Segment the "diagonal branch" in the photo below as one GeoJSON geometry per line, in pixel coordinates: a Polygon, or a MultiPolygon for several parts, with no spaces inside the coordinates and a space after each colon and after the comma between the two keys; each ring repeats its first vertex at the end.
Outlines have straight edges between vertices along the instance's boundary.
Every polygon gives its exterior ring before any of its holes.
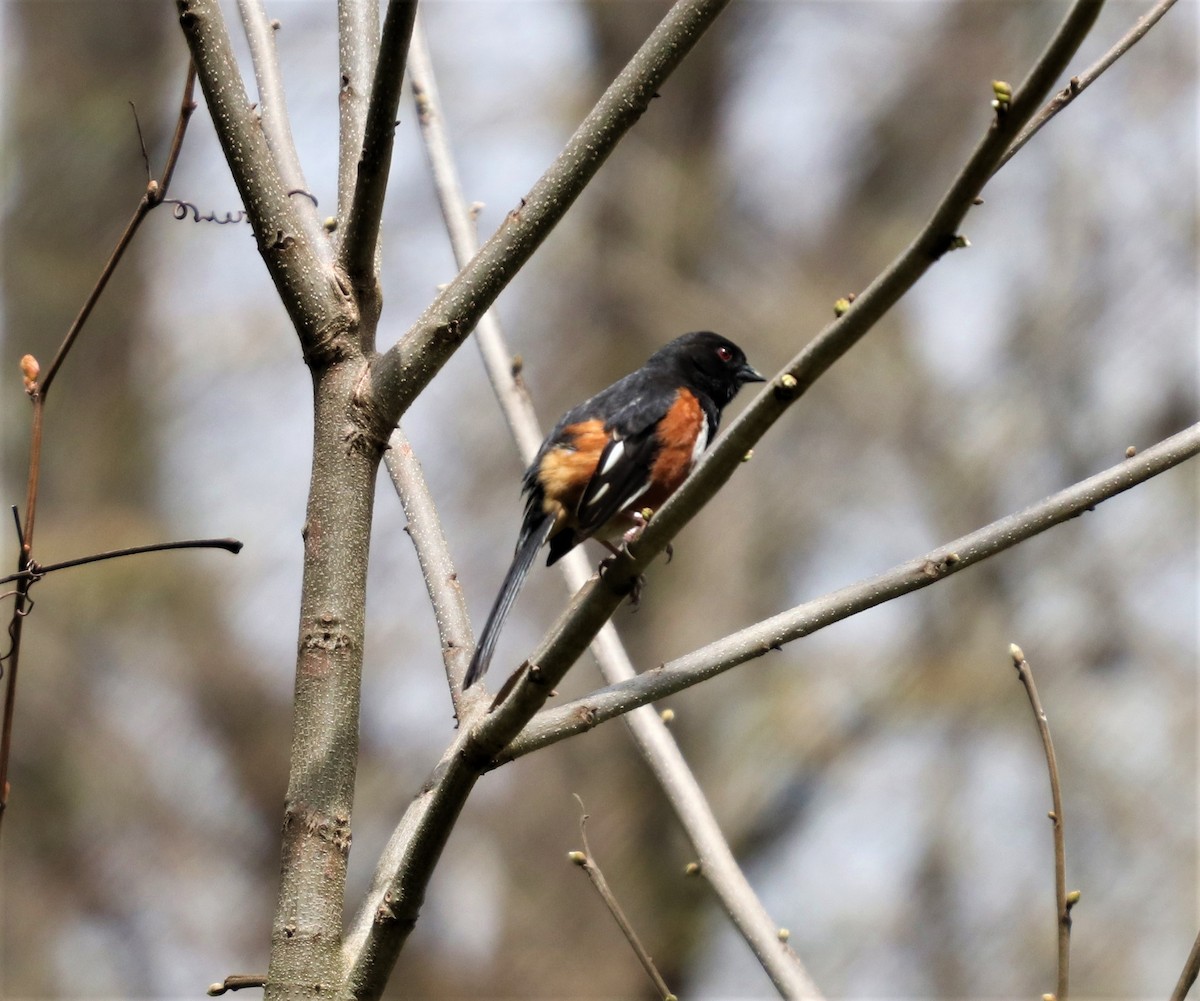
{"type": "Polygon", "coordinates": [[[408,520],[407,531],[413,543],[435,616],[441,644],[443,658],[456,718],[463,719],[463,702],[462,682],[474,643],[470,620],[462,590],[437,509],[420,465],[404,432],[398,427],[392,434],[384,461],[408,520]]]}
{"type": "Polygon", "coordinates": [[[1045,125],[1085,90],[1117,60],[1138,42],[1164,15],[1175,4],[1176,0],[1160,0],[1134,24],[1127,33],[1087,70],[1071,78],[1068,87],[1056,94],[1046,105],[1025,127],[1012,143],[996,168],[997,172],[1045,125]]]}
{"type": "Polygon", "coordinates": [[[1158,475],[1200,453],[1200,424],[1195,425],[1096,475],[1071,486],[1019,512],[996,521],[885,572],[797,606],[723,638],[634,678],[540,713],[504,752],[504,758],[518,757],[691,686],[865,610],[930,585],[1096,507],[1100,503],[1158,475]]]}
{"type": "Polygon", "coordinates": [[[390,168],[401,88],[416,8],[416,0],[389,0],[383,26],[366,119],[361,154],[357,164],[356,181],[339,252],[339,262],[347,273],[364,312],[377,317],[382,302],[377,283],[377,266],[380,228],[390,168]]]}
{"type": "Polygon", "coordinates": [[[560,220],[627,131],[640,119],[659,89],[730,0],[678,0],[584,120],[558,157],[472,260],[436,298],[405,335],[372,366],[372,384],[381,412],[396,422],[473,329],[476,323],[560,220]]]}
{"type": "MultiPolygon", "coordinates": [[[[740,869],[701,788],[662,719],[648,706],[625,717],[639,751],[662,787],[703,866],[704,873],[722,905],[783,997],[815,999],[821,997],[795,953],[779,939],[778,929],[740,869]]],[[[457,262],[463,267],[476,251],[476,238],[442,122],[434,72],[419,19],[410,51],[409,70],[423,136],[440,204],[457,262]]],[[[543,436],[528,395],[514,374],[510,353],[493,310],[481,317],[475,336],[490,379],[524,463],[531,462],[543,436]]],[[[605,679],[612,683],[632,677],[636,673],[611,621],[601,629],[591,647],[605,679]]],[[[573,593],[586,581],[592,569],[582,550],[574,550],[560,563],[568,589],[573,593]]]]}
{"type": "MultiPolygon", "coordinates": [[[[1095,22],[1101,3],[1097,0],[1076,0],[1022,85],[997,111],[989,128],[915,240],[868,288],[784,368],[720,437],[682,486],[655,515],[635,547],[613,560],[602,582],[595,577],[582,589],[529,658],[530,668],[513,687],[508,702],[499,713],[528,718],[543,701],[542,686],[554,687],[615,610],[646,566],[730,478],[751,448],[782,415],[829,367],[859,341],[943,254],[954,247],[958,227],[1010,143],[1035,110],[1095,22]]],[[[492,718],[483,725],[502,729],[492,718]]]]}
{"type": "MultiPolygon", "coordinates": [[[[258,107],[263,129],[286,189],[294,196],[300,193],[308,194],[308,188],[291,130],[284,87],[275,44],[275,34],[280,25],[268,19],[263,0],[238,0],[240,17],[250,50],[259,98],[258,107]]],[[[298,217],[305,227],[310,243],[327,263],[332,261],[332,246],[318,219],[315,197],[310,196],[297,198],[295,206],[298,217]]]]}
{"type": "Polygon", "coordinates": [[[132,216],[83,306],[68,330],[44,376],[39,379],[39,364],[31,355],[26,355],[21,362],[26,392],[31,399],[32,409],[25,517],[23,527],[14,507],[20,546],[18,557],[18,579],[12,616],[8,626],[9,645],[0,662],[8,662],[3,715],[0,725],[0,820],[6,810],[8,791],[7,779],[15,706],[16,688],[24,620],[32,609],[29,591],[33,578],[28,573],[33,563],[33,544],[38,503],[45,406],[50,387],[142,223],[151,210],[164,201],[180,155],[188,124],[195,109],[194,94],[196,75],[194,64],[189,62],[175,129],[160,181],[148,176],[146,188],[132,216]]]}
{"type": "Polygon", "coordinates": [[[307,197],[303,194],[293,195],[282,177],[260,123],[250,106],[218,0],[176,0],[180,21],[224,154],[252,225],[261,254],[300,339],[308,364],[323,367],[355,351],[349,335],[358,320],[354,305],[303,224],[295,200],[307,197]]]}

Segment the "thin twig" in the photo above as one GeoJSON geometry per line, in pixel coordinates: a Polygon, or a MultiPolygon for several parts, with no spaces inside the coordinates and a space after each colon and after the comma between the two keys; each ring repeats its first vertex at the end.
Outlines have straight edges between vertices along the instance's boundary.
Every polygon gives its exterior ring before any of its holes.
{"type": "Polygon", "coordinates": [[[146,188],[131,218],[79,313],[70,327],[39,385],[38,396],[43,402],[57,373],[146,215],[164,199],[178,157],[186,127],[195,106],[194,95],[195,74],[194,67],[189,63],[182,102],[175,133],[161,180],[148,179],[146,188]]]}
{"type": "Polygon", "coordinates": [[[1184,1001],[1200,973],[1200,935],[1198,935],[1194,943],[1169,1001],[1184,1001]]]}
{"type": "Polygon", "coordinates": [[[576,793],[575,798],[581,807],[580,828],[583,851],[573,851],[568,853],[569,860],[582,869],[614,919],[663,1001],[677,1001],[676,995],[671,991],[655,965],[653,959],[642,943],[633,926],[618,902],[597,862],[588,842],[586,831],[588,817],[582,800],[576,793]]]}
{"type": "Polygon", "coordinates": [[[1174,4],[1177,0],[1159,0],[1124,36],[1097,61],[1080,74],[1072,77],[1067,87],[1055,95],[1045,106],[1019,133],[1001,159],[993,173],[997,172],[1045,125],[1085,90],[1117,60],[1138,42],[1174,4]]]}
{"type": "Polygon", "coordinates": [[[1049,816],[1052,821],[1055,865],[1055,882],[1057,914],[1058,967],[1055,1001],[1068,1001],[1071,916],[1072,907],[1079,901],[1079,891],[1067,894],[1065,877],[1066,863],[1063,808],[1059,772],[1047,717],[1038,695],[1031,668],[1019,646],[1011,643],[1009,651],[1020,681],[1026,691],[1040,735],[1048,769],[1052,802],[1052,809],[1049,816]]]}
{"type": "Polygon", "coordinates": [[[150,178],[133,214],[79,313],[68,330],[44,376],[38,381],[38,365],[34,358],[23,359],[22,365],[26,372],[26,389],[32,404],[28,476],[24,524],[19,530],[21,543],[17,564],[18,580],[13,612],[8,629],[10,644],[4,658],[7,664],[3,720],[0,724],[0,821],[6,810],[9,790],[8,777],[17,679],[24,620],[33,607],[28,594],[33,578],[27,575],[30,570],[39,491],[45,403],[52,383],[142,222],[152,209],[163,202],[180,153],[188,122],[195,107],[194,88],[196,77],[193,65],[189,63],[177,122],[161,180],[150,178]]]}
{"type": "MultiPolygon", "coordinates": [[[[716,897],[783,997],[817,999],[821,996],[796,954],[779,939],[778,929],[741,870],[701,788],[669,730],[651,706],[626,715],[626,721],[640,753],[658,780],[698,856],[706,860],[704,870],[716,897]]],[[[445,133],[435,75],[419,16],[410,49],[409,71],[421,129],[444,220],[458,265],[464,267],[476,251],[475,229],[459,183],[449,142],[445,133]]],[[[494,311],[488,310],[474,333],[492,386],[525,465],[532,461],[543,437],[529,395],[513,371],[512,356],[494,311]]],[[[600,630],[591,648],[604,677],[610,684],[633,677],[636,671],[611,621],[600,630]]],[[[577,549],[560,562],[569,593],[577,590],[591,575],[591,567],[585,553],[577,549]]]]}
{"type": "Polygon", "coordinates": [[[234,539],[197,539],[158,543],[135,547],[129,547],[90,555],[52,564],[43,565],[32,561],[25,571],[0,578],[0,584],[27,579],[40,579],[50,573],[65,569],[123,557],[155,552],[203,548],[224,550],[236,555],[243,549],[243,543],[234,539]]]}
{"type": "Polygon", "coordinates": [[[220,996],[228,992],[249,988],[261,988],[267,986],[268,980],[266,974],[235,974],[226,977],[222,982],[214,983],[209,986],[206,993],[213,997],[220,996]]]}
{"type": "MultiPolygon", "coordinates": [[[[408,519],[407,531],[414,545],[438,628],[445,669],[456,718],[462,720],[462,682],[474,643],[471,625],[463,593],[435,503],[430,492],[421,467],[404,432],[398,427],[392,434],[384,461],[408,519]]],[[[487,697],[480,691],[480,699],[487,697]]]]}
{"type": "Polygon", "coordinates": [[[741,630],[633,678],[539,713],[504,753],[520,756],[694,685],[865,610],[930,585],[1096,507],[1104,501],[1200,454],[1200,424],[1196,424],[1096,475],[1071,486],[1019,512],[1014,513],[885,572],[804,603],[741,630]]]}

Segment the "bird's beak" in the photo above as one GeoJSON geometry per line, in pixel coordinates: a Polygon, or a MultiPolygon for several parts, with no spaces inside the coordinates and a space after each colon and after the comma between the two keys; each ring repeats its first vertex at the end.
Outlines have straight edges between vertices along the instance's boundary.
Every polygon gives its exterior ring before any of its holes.
{"type": "Polygon", "coordinates": [[[739,377],[743,383],[757,382],[766,382],[765,377],[754,368],[747,363],[743,363],[738,371],[739,377]]]}

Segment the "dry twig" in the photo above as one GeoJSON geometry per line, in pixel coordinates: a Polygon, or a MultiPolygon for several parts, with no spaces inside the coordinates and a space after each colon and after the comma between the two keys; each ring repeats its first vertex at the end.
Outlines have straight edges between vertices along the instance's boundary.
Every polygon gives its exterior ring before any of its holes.
{"type": "Polygon", "coordinates": [[[1053,827],[1058,940],[1058,963],[1056,1001],[1067,1001],[1069,980],[1070,932],[1072,922],[1071,911],[1079,899],[1079,890],[1067,894],[1065,880],[1065,845],[1063,811],[1059,772],[1047,718],[1039,698],[1031,669],[1020,647],[1013,643],[1008,650],[1029,700],[1041,738],[1048,769],[1053,808],[1049,814],[1053,827]]]}
{"type": "Polygon", "coordinates": [[[622,932],[663,1001],[678,1001],[665,982],[611,889],[598,864],[588,842],[586,831],[588,817],[582,800],[576,793],[575,797],[581,809],[580,828],[583,851],[568,852],[568,858],[583,870],[622,932]]]}

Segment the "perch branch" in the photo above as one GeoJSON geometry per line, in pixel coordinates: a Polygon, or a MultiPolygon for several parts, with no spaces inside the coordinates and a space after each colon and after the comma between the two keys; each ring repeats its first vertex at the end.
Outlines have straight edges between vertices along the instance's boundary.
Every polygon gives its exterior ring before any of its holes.
{"type": "Polygon", "coordinates": [[[1001,519],[890,570],[805,603],[725,637],[663,665],[569,703],[540,713],[504,753],[517,757],[649,703],[668,696],[874,606],[925,587],[1096,507],[1102,502],[1157,475],[1200,453],[1200,427],[1199,423],[1090,478],[1069,487],[1024,510],[1001,519]]]}
{"type": "Polygon", "coordinates": [[[1102,4],[1096,0],[1076,0],[1022,85],[998,108],[988,129],[915,241],[836,319],[829,325],[778,374],[706,453],[690,476],[650,521],[639,542],[611,562],[602,581],[593,576],[526,662],[535,666],[514,683],[508,696],[516,716],[531,714],[542,701],[539,688],[556,685],[632,587],[637,576],[732,475],[750,449],[782,415],[831,365],[857,343],[944,253],[954,248],[958,227],[1010,142],[1029,118],[1094,23],[1102,4]]]}
{"type": "MultiPolygon", "coordinates": [[[[664,790],[698,856],[703,859],[709,883],[738,931],[742,934],[783,997],[816,999],[820,996],[794,952],[779,940],[778,930],[741,871],[701,789],[663,720],[648,706],[625,717],[640,752],[664,790]]],[[[409,72],[423,137],[440,204],[457,262],[463,267],[476,251],[475,232],[457,176],[454,159],[445,133],[435,76],[419,18],[410,50],[409,72]]],[[[531,462],[543,436],[527,393],[514,373],[510,353],[494,311],[486,312],[474,333],[493,387],[524,464],[531,462]]],[[[612,683],[634,676],[635,671],[611,621],[602,628],[591,646],[605,680],[612,683]]],[[[590,565],[582,550],[570,552],[561,564],[567,587],[574,593],[590,575],[590,565]]]]}

